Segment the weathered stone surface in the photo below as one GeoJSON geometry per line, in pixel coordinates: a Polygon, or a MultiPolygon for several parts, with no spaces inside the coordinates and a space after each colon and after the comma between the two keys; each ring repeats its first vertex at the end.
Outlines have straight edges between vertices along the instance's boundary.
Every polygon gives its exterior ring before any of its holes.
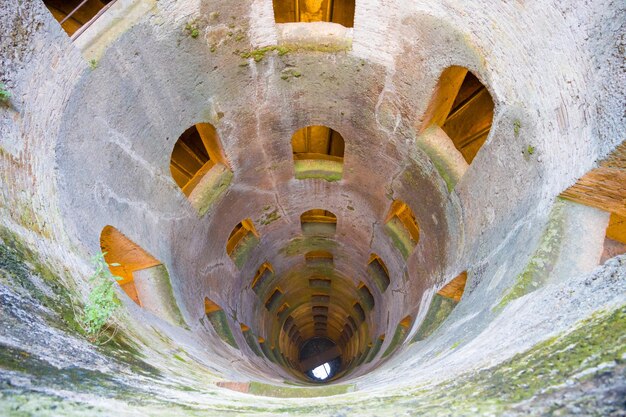
{"type": "Polygon", "coordinates": [[[0,109],[0,415],[305,415],[328,416],[434,415],[623,414],[626,257],[619,254],[598,267],[608,214],[555,199],[615,149],[624,139],[623,6],[613,1],[459,2],[357,0],[353,30],[327,23],[275,25],[270,0],[121,2],[72,44],[40,1],[6,0],[0,6],[0,79],[12,96],[0,109]],[[156,309],[141,308],[119,290],[121,305],[112,319],[116,333],[103,347],[91,343],[75,318],[92,289],[90,257],[101,250],[100,234],[110,224],[164,264],[172,287],[154,295],[162,305],[156,309]],[[422,131],[426,109],[442,71],[451,65],[466,66],[487,88],[495,103],[494,123],[484,145],[468,167],[440,133],[422,131]],[[353,334],[344,355],[354,358],[349,370],[328,388],[293,387],[304,382],[288,365],[298,355],[293,340],[315,331],[311,316],[309,277],[330,279],[329,288],[314,290],[337,338],[353,334]],[[203,180],[205,186],[188,200],[170,176],[169,161],[178,137],[196,122],[215,125],[229,168],[203,180]],[[290,140],[295,130],[319,124],[340,132],[346,143],[342,169],[313,166],[307,178],[294,162],[290,140]],[[388,236],[385,217],[396,198],[409,204],[419,225],[419,242],[388,236]],[[301,214],[318,207],[337,215],[335,232],[322,236],[302,235],[301,214]],[[244,219],[251,219],[260,236],[232,261],[225,249],[232,228],[244,219]],[[436,292],[462,271],[469,272],[465,292],[456,307],[442,308],[436,292]],[[362,281],[372,290],[373,308],[353,327],[357,286],[362,281]],[[391,281],[387,288],[367,272],[372,253],[383,258],[391,281]],[[204,297],[209,297],[224,310],[217,325],[205,319],[204,297]],[[260,266],[268,261],[273,273],[256,292],[249,287],[260,266]],[[332,263],[306,263],[307,252],[332,251],[332,263]],[[264,307],[269,295],[279,286],[284,296],[272,312],[264,307]],[[251,332],[263,339],[259,354],[251,346],[251,332]],[[227,342],[216,336],[215,326],[231,332],[227,342]],[[404,334],[397,326],[408,315],[413,320],[404,334]],[[300,328],[282,331],[289,316],[300,328]]]}

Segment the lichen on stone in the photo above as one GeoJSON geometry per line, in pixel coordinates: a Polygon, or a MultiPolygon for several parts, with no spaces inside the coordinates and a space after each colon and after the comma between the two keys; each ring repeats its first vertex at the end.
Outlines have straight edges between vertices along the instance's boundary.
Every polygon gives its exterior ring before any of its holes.
{"type": "Polygon", "coordinates": [[[333,182],[341,180],[343,175],[343,163],[331,160],[315,159],[303,159],[294,161],[294,166],[296,179],[322,179],[331,182],[333,182]]]}
{"type": "Polygon", "coordinates": [[[402,223],[397,217],[393,217],[384,226],[385,231],[392,240],[393,244],[401,253],[404,259],[406,260],[416,245],[416,242],[411,237],[410,233],[406,229],[402,223]]]}
{"type": "Polygon", "coordinates": [[[194,188],[189,197],[191,204],[198,212],[199,216],[203,216],[211,207],[214,204],[222,197],[232,181],[233,175],[232,171],[222,164],[216,164],[203,177],[194,188]]]}
{"type": "Polygon", "coordinates": [[[515,278],[515,284],[511,287],[498,304],[493,310],[500,311],[510,302],[535,290],[544,284],[548,280],[558,258],[560,250],[561,241],[563,237],[565,223],[564,206],[565,202],[561,199],[557,199],[552,209],[545,229],[543,233],[539,244],[524,270],[515,278]]]}

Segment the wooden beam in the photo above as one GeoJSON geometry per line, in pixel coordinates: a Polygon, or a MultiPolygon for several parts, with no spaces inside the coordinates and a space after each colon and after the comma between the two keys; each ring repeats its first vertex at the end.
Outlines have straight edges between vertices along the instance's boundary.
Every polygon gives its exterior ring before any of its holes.
{"type": "Polygon", "coordinates": [[[626,142],[622,142],[606,159],[601,162],[599,167],[590,171],[582,177],[573,185],[561,193],[561,197],[578,203],[598,208],[602,210],[617,214],[620,216],[626,216],[626,142]]]}

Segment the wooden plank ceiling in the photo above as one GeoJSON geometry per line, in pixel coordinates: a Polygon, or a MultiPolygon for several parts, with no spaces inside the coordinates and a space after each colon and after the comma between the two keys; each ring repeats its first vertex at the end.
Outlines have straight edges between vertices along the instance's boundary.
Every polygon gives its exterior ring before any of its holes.
{"type": "MultiPolygon", "coordinates": [[[[80,7],[71,17],[62,24],[62,28],[71,36],[73,34],[82,26],[94,17],[104,6],[113,0],[88,0],[85,4],[80,7]]],[[[44,3],[56,20],[60,22],[74,9],[81,4],[82,0],[44,0],[44,3]]]]}

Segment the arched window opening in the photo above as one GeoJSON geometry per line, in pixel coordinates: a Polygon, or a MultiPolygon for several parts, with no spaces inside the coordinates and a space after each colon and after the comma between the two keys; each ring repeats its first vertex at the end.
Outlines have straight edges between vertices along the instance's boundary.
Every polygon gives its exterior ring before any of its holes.
{"type": "Polygon", "coordinates": [[[323,314],[318,314],[313,316],[314,322],[323,323],[327,323],[328,317],[327,319],[327,315],[323,314]]]}
{"type": "Polygon", "coordinates": [[[364,321],[365,321],[366,315],[361,303],[357,302],[355,302],[353,306],[353,308],[355,311],[356,316],[360,324],[364,321]]]}
{"type": "Polygon", "coordinates": [[[305,254],[305,260],[306,264],[311,266],[320,265],[332,265],[334,257],[329,251],[323,251],[310,251],[305,254]]]}
{"type": "Polygon", "coordinates": [[[404,340],[410,328],[412,320],[411,316],[406,316],[399,322],[394,333],[394,335],[388,347],[385,351],[382,357],[385,358],[395,350],[404,340]]]}
{"type": "Polygon", "coordinates": [[[423,340],[432,334],[445,320],[460,301],[464,292],[467,280],[467,272],[463,271],[434,295],[427,312],[415,335],[412,340],[412,342],[423,340]]]}
{"type": "Polygon", "coordinates": [[[176,325],[185,324],[178,307],[171,284],[169,273],[164,265],[142,248],[112,226],[105,226],[101,234],[100,239],[101,248],[112,275],[122,277],[118,282],[127,295],[136,303],[157,316],[176,325]]]}
{"type": "Polygon", "coordinates": [[[261,349],[261,350],[267,359],[274,363],[277,363],[277,359],[276,359],[273,351],[273,347],[268,346],[265,339],[263,337],[259,337],[258,340],[259,345],[261,349]]]}
{"type": "Polygon", "coordinates": [[[574,184],[561,193],[560,197],[581,204],[597,208],[611,214],[606,232],[603,253],[601,259],[601,264],[613,257],[626,252],[626,206],[624,202],[626,198],[626,189],[624,185],[626,181],[626,140],[619,145],[604,159],[600,162],[598,167],[589,171],[574,184]]]}
{"type": "Polygon", "coordinates": [[[246,343],[256,356],[261,356],[261,352],[260,347],[257,343],[257,339],[251,330],[246,324],[240,323],[240,327],[246,343]]]}
{"type": "Polygon", "coordinates": [[[327,331],[327,322],[314,322],[314,334],[317,336],[326,336],[328,332],[327,331]]]}
{"type": "Polygon", "coordinates": [[[294,319],[292,316],[288,316],[283,325],[283,329],[284,331],[288,331],[291,326],[294,325],[295,320],[294,319]]]}
{"type": "Polygon", "coordinates": [[[289,312],[290,305],[287,303],[283,303],[279,309],[277,310],[277,314],[279,318],[279,320],[281,320],[285,319],[289,312]]]}
{"type": "Polygon", "coordinates": [[[369,342],[362,353],[358,355],[358,361],[357,359],[356,367],[360,366],[367,358],[373,346],[373,343],[369,342]]]}
{"type": "Polygon", "coordinates": [[[384,293],[390,284],[390,279],[388,270],[385,264],[381,258],[377,255],[372,253],[369,258],[367,270],[368,274],[372,279],[376,285],[379,289],[381,293],[384,293]]]}
{"type": "Polygon", "coordinates": [[[332,212],[322,209],[314,209],[304,212],[301,216],[301,226],[303,234],[308,235],[321,235],[325,236],[334,235],[336,231],[337,217],[332,212]]]}
{"type": "Polygon", "coordinates": [[[330,301],[330,297],[329,295],[321,294],[312,294],[311,299],[312,303],[319,304],[328,304],[330,301]]]}
{"type": "Polygon", "coordinates": [[[315,381],[322,381],[331,379],[339,370],[341,366],[341,351],[335,342],[325,337],[314,337],[301,344],[298,355],[299,368],[310,378],[315,381]],[[323,367],[323,369],[318,368],[323,367]]]}
{"type": "Polygon", "coordinates": [[[141,305],[141,301],[136,288],[133,272],[134,273],[140,270],[151,268],[160,265],[162,263],[115,228],[111,226],[107,226],[102,229],[100,240],[100,246],[105,259],[113,276],[121,277],[117,282],[131,299],[136,303],[141,305]]]}
{"type": "Polygon", "coordinates": [[[353,328],[350,323],[345,323],[339,338],[339,341],[342,346],[346,346],[354,334],[354,332],[353,328]]]}
{"type": "Polygon", "coordinates": [[[385,334],[381,334],[375,341],[366,360],[366,364],[372,361],[378,354],[384,342],[385,338],[385,334]]]}
{"type": "Polygon", "coordinates": [[[395,247],[399,249],[405,259],[407,259],[413,249],[417,244],[419,240],[419,228],[413,212],[407,204],[400,200],[394,200],[392,204],[389,212],[385,221],[385,230],[392,239],[395,247]]]}
{"type": "Polygon", "coordinates": [[[226,246],[226,252],[238,268],[241,268],[245,263],[251,251],[259,242],[259,235],[250,219],[245,219],[238,223],[232,231],[228,239],[226,246]]]}
{"type": "Polygon", "coordinates": [[[100,238],[101,250],[112,274],[122,278],[118,282],[127,295],[136,303],[153,314],[175,325],[183,325],[184,321],[177,304],[167,268],[158,260],[115,228],[111,226],[105,226],[102,231],[100,238]]]}
{"type": "Polygon", "coordinates": [[[459,302],[464,292],[465,287],[467,279],[467,273],[468,272],[464,271],[447,284],[440,290],[436,293],[439,295],[453,300],[459,302]]]}
{"type": "Polygon", "coordinates": [[[285,358],[284,356],[276,346],[272,346],[272,352],[274,356],[276,359],[277,363],[285,367],[287,367],[288,366],[285,360],[285,358]]]}
{"type": "Polygon", "coordinates": [[[265,304],[265,308],[270,311],[271,311],[277,308],[281,301],[281,300],[283,293],[279,288],[276,288],[267,300],[265,304]]]}
{"type": "Polygon", "coordinates": [[[231,331],[226,314],[220,306],[205,296],[204,304],[205,308],[205,315],[215,331],[224,342],[238,349],[238,346],[231,331]]]}
{"type": "Polygon", "coordinates": [[[177,184],[190,201],[193,207],[197,209],[200,215],[204,215],[211,205],[221,196],[228,186],[232,178],[232,174],[222,150],[218,135],[213,125],[206,123],[199,123],[186,130],[180,137],[175,145],[171,156],[170,169],[173,178],[177,184]]]}
{"type": "Polygon", "coordinates": [[[316,305],[312,306],[312,311],[313,315],[319,315],[319,314],[323,315],[327,315],[328,313],[328,306],[314,306],[316,305]]]}
{"type": "Polygon", "coordinates": [[[89,0],[85,1],[79,0],[44,0],[44,4],[49,10],[55,19],[59,22],[66,33],[71,36],[77,36],[89,26],[86,24],[104,11],[103,9],[107,8],[115,2],[112,0],[89,0]]]}
{"type": "Polygon", "coordinates": [[[357,330],[358,329],[358,325],[356,321],[352,316],[348,316],[347,319],[347,321],[353,332],[357,330]]]}
{"type": "Polygon", "coordinates": [[[357,288],[357,291],[363,304],[367,308],[368,312],[374,308],[375,302],[373,295],[368,287],[362,282],[360,282],[357,288]]]}
{"type": "Polygon", "coordinates": [[[252,290],[258,295],[262,293],[265,287],[271,280],[273,276],[274,272],[272,267],[270,263],[264,262],[259,268],[253,279],[251,286],[252,290]]]}
{"type": "Polygon", "coordinates": [[[289,328],[288,337],[293,341],[297,336],[297,334],[298,330],[296,324],[292,325],[290,329],[289,328]]]}
{"type": "Polygon", "coordinates": [[[494,102],[489,92],[476,76],[463,67],[457,66],[451,66],[445,70],[440,77],[433,97],[426,112],[424,127],[438,126],[447,134],[469,165],[470,164],[486,140],[492,125],[494,110],[494,102]]]}
{"type": "Polygon", "coordinates": [[[341,179],[343,173],[344,139],[339,133],[327,127],[321,126],[310,126],[299,130],[294,134],[291,141],[293,153],[295,169],[295,174],[297,179],[317,178],[329,181],[337,181],[341,179]]]}
{"type": "Polygon", "coordinates": [[[273,0],[274,13],[276,23],[305,22],[317,22],[321,21],[338,23],[346,27],[353,27],[355,8],[355,0],[273,0]]]}
{"type": "Polygon", "coordinates": [[[312,288],[330,289],[332,281],[330,279],[324,278],[313,278],[309,279],[309,287],[312,288]]]}

